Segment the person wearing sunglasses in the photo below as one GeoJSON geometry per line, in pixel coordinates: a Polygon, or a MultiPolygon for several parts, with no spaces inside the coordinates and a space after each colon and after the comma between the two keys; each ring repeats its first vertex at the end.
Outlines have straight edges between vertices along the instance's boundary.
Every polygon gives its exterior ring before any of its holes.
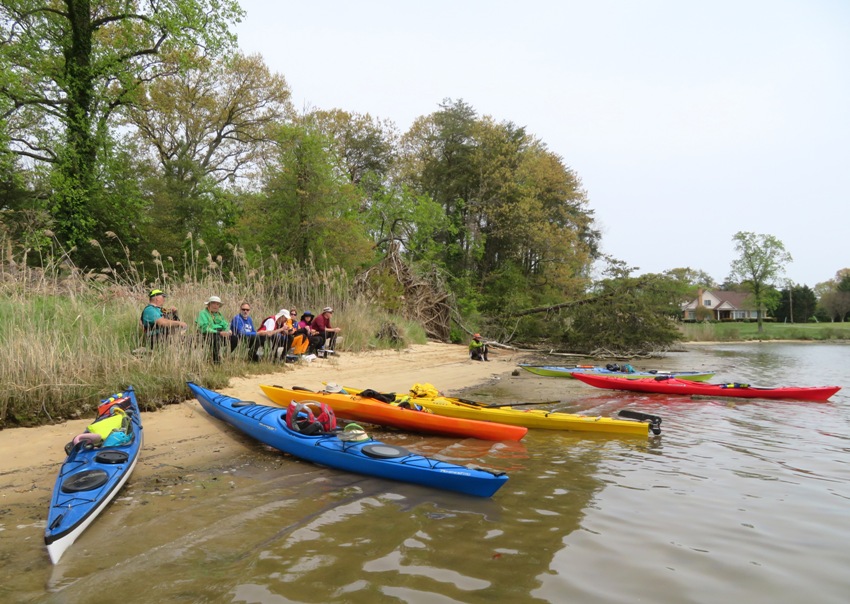
{"type": "Polygon", "coordinates": [[[261,360],[263,353],[262,346],[263,342],[258,334],[250,315],[251,311],[251,305],[247,302],[242,302],[239,308],[239,312],[233,317],[230,323],[230,330],[236,337],[238,341],[247,343],[248,355],[249,361],[255,362],[261,360]]]}

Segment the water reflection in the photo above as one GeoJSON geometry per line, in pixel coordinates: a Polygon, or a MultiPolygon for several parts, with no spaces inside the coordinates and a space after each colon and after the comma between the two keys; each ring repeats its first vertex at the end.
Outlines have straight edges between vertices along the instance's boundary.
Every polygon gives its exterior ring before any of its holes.
{"type": "MultiPolygon", "coordinates": [[[[119,594],[123,602],[583,602],[795,602],[813,598],[827,604],[847,601],[850,529],[845,520],[850,491],[850,405],[843,389],[828,404],[698,399],[597,392],[574,381],[528,375],[502,378],[495,386],[504,400],[559,400],[552,408],[610,416],[628,406],[664,417],[662,436],[640,439],[533,430],[518,444],[378,432],[377,438],[450,461],[507,470],[512,478],[494,499],[482,499],[344,473],[304,463],[247,440],[242,454],[207,467],[177,469],[163,464],[157,479],[132,481],[117,500],[81,538],[61,565],[51,568],[40,541],[43,526],[0,531],[3,601],[73,602],[90,600],[93,594],[119,594]]],[[[845,346],[766,346],[723,345],[694,353],[698,363],[718,367],[721,380],[817,385],[850,383],[845,346]]],[[[10,511],[24,528],[42,518],[43,510],[10,511]]]]}

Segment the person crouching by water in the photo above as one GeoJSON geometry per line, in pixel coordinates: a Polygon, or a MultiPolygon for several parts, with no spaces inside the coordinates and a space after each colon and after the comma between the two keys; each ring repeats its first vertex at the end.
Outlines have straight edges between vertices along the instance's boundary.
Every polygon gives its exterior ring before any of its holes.
{"type": "Polygon", "coordinates": [[[159,342],[164,340],[174,331],[187,328],[187,324],[179,319],[176,308],[164,309],[165,293],[160,289],[152,289],[149,293],[149,303],[142,312],[140,320],[147,343],[151,349],[159,342]]]}
{"type": "Polygon", "coordinates": [[[489,361],[488,357],[488,348],[486,343],[482,342],[480,334],[475,333],[472,340],[469,345],[470,357],[472,360],[483,361],[489,361]]]}
{"type": "Polygon", "coordinates": [[[255,328],[252,317],[250,316],[251,306],[248,302],[241,302],[239,312],[231,319],[230,330],[237,340],[246,342],[248,349],[248,356],[250,361],[259,361],[262,355],[262,341],[255,328]]]}
{"type": "Polygon", "coordinates": [[[222,344],[229,342],[231,353],[238,343],[238,338],[229,330],[229,324],[220,311],[222,304],[221,299],[217,296],[210,296],[196,320],[197,327],[204,338],[211,346],[213,363],[217,364],[221,363],[220,349],[222,344]]]}

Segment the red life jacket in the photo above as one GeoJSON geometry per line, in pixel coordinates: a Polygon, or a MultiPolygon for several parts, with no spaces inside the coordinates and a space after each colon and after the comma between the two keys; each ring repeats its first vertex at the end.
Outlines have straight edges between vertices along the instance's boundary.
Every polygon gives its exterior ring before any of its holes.
{"type": "Polygon", "coordinates": [[[265,326],[266,322],[270,319],[276,320],[275,321],[275,328],[277,328],[276,317],[276,315],[273,315],[263,320],[261,326],[256,330],[259,332],[268,331],[265,326]]]}
{"type": "Polygon", "coordinates": [[[286,413],[286,423],[289,428],[305,435],[319,435],[333,432],[336,427],[336,419],[333,410],[327,404],[314,401],[307,401],[301,402],[291,401],[286,413]]]}

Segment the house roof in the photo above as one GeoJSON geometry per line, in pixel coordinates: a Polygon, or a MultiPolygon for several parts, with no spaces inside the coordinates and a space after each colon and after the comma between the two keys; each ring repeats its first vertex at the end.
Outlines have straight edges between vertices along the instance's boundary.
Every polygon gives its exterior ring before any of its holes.
{"type": "MultiPolygon", "coordinates": [[[[719,290],[707,290],[703,292],[703,298],[710,297],[713,301],[712,306],[713,310],[731,310],[752,311],[756,310],[753,298],[750,293],[719,290]]],[[[688,311],[693,310],[701,306],[700,302],[700,298],[695,298],[688,302],[683,304],[682,309],[688,311]]]]}
{"type": "Polygon", "coordinates": [[[732,309],[739,310],[754,310],[755,306],[751,295],[745,292],[723,291],[712,291],[712,293],[720,302],[718,306],[725,306],[732,309]]]}

